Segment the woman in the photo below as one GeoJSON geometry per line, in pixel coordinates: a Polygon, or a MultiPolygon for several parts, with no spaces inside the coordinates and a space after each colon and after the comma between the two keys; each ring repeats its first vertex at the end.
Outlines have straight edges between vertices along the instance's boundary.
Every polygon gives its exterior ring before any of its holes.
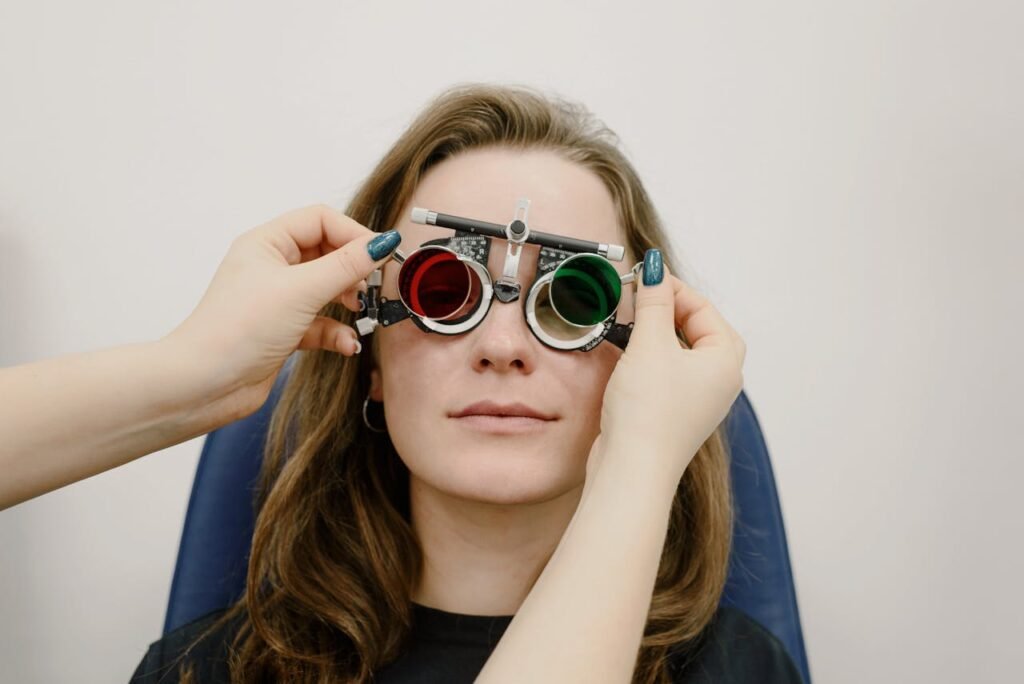
{"type": "MultiPolygon", "coordinates": [[[[640,181],[607,132],[576,107],[522,89],[470,86],[451,90],[432,102],[374,169],[345,214],[376,233],[397,226],[405,255],[429,240],[451,238],[451,230],[410,222],[412,207],[505,223],[518,197],[530,197],[530,224],[541,230],[625,247],[625,258],[614,266],[622,276],[643,257],[636,297],[623,296],[615,319],[634,325],[626,353],[607,340],[588,351],[552,349],[532,334],[521,302],[493,302],[479,325],[459,335],[428,334],[410,322],[376,328],[364,349],[352,326],[359,315],[351,287],[324,307],[300,347],[310,350],[299,359],[270,424],[246,594],[234,605],[179,629],[152,645],[132,681],[455,681],[800,681],[779,641],[736,611],[718,607],[728,562],[731,527],[727,454],[721,423],[742,387],[743,342],[707,301],[671,274],[666,238],[640,181]],[[327,351],[321,332],[328,331],[344,356],[327,351]],[[532,418],[483,416],[497,412],[531,413],[532,418]]],[[[213,348],[208,305],[167,336],[183,348],[213,348]]],[[[540,248],[523,245],[517,274],[525,294],[535,275],[540,248]]],[[[268,392],[272,373],[256,384],[234,416],[254,411],[268,392]]],[[[398,263],[384,265],[381,295],[398,300],[398,263]]],[[[502,273],[506,242],[495,240],[486,265],[496,280],[502,273]]],[[[348,273],[349,282],[369,272],[364,262],[348,273]]]]}

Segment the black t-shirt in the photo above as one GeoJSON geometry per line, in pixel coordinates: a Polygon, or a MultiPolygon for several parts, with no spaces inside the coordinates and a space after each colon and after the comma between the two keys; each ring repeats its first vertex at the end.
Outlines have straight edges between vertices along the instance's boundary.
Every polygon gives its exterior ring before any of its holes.
{"type": "MultiPolygon", "coordinates": [[[[514,616],[480,616],[456,614],[414,603],[414,623],[410,645],[399,659],[375,673],[374,684],[453,684],[473,682],[514,616]]],[[[736,608],[721,606],[700,638],[684,649],[673,651],[669,655],[675,684],[716,683],[801,684],[801,675],[782,644],[775,636],[736,608]]],[[[178,682],[178,655],[224,611],[215,611],[173,631],[151,645],[131,679],[132,684],[170,684],[178,682]]],[[[227,650],[238,623],[237,618],[199,643],[189,655],[199,684],[225,684],[229,682],[227,650]]]]}

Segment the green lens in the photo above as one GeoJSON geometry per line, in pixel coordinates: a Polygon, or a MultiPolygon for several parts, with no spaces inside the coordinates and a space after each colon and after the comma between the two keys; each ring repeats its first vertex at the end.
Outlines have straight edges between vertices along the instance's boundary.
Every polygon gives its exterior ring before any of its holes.
{"type": "Polygon", "coordinates": [[[553,276],[550,288],[551,303],[557,314],[571,324],[581,326],[591,326],[604,322],[615,312],[621,295],[621,284],[620,275],[609,261],[600,256],[583,254],[569,258],[558,267],[553,276]]]}
{"type": "Polygon", "coordinates": [[[591,326],[583,327],[569,324],[553,309],[550,298],[550,283],[545,283],[539,286],[534,305],[534,310],[537,322],[546,335],[560,342],[573,342],[584,337],[589,330],[591,326]]]}

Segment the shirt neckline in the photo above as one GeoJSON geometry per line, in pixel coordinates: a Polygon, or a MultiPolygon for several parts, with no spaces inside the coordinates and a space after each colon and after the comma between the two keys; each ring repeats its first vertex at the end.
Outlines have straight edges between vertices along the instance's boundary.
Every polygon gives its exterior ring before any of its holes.
{"type": "Polygon", "coordinates": [[[423,639],[488,647],[493,648],[498,642],[515,615],[498,615],[490,616],[455,613],[417,603],[412,601],[415,617],[415,629],[423,639]]]}

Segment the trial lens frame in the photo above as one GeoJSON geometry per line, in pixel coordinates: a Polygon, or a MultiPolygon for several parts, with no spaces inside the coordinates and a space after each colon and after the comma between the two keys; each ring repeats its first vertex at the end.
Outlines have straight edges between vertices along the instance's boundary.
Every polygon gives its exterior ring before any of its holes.
{"type": "MultiPolygon", "coordinates": [[[[612,261],[622,261],[625,251],[622,245],[608,244],[531,230],[526,222],[530,200],[521,198],[517,203],[514,218],[505,226],[498,224],[436,212],[421,208],[413,208],[411,219],[415,223],[454,229],[455,236],[425,242],[418,249],[430,246],[443,246],[469,259],[464,265],[475,270],[484,288],[483,305],[468,320],[456,325],[439,324],[414,312],[400,299],[390,300],[379,296],[383,281],[381,268],[376,269],[367,279],[367,293],[359,292],[360,310],[366,314],[355,322],[360,336],[368,335],[379,325],[388,326],[410,317],[422,331],[451,335],[460,334],[474,328],[489,311],[491,297],[496,296],[503,304],[519,300],[522,288],[517,278],[522,245],[526,243],[541,245],[534,283],[525,302],[526,315],[532,331],[545,345],[562,350],[590,351],[605,339],[622,349],[626,347],[634,323],[617,324],[614,313],[605,321],[594,326],[570,346],[542,332],[536,321],[533,305],[544,275],[553,273],[562,262],[576,254],[595,254],[612,261]],[[501,277],[493,285],[487,268],[491,238],[507,239],[506,254],[501,277]]],[[[619,279],[622,284],[634,283],[642,265],[641,261],[619,279]]],[[[393,257],[400,265],[408,258],[400,250],[395,250],[393,257]]]]}

